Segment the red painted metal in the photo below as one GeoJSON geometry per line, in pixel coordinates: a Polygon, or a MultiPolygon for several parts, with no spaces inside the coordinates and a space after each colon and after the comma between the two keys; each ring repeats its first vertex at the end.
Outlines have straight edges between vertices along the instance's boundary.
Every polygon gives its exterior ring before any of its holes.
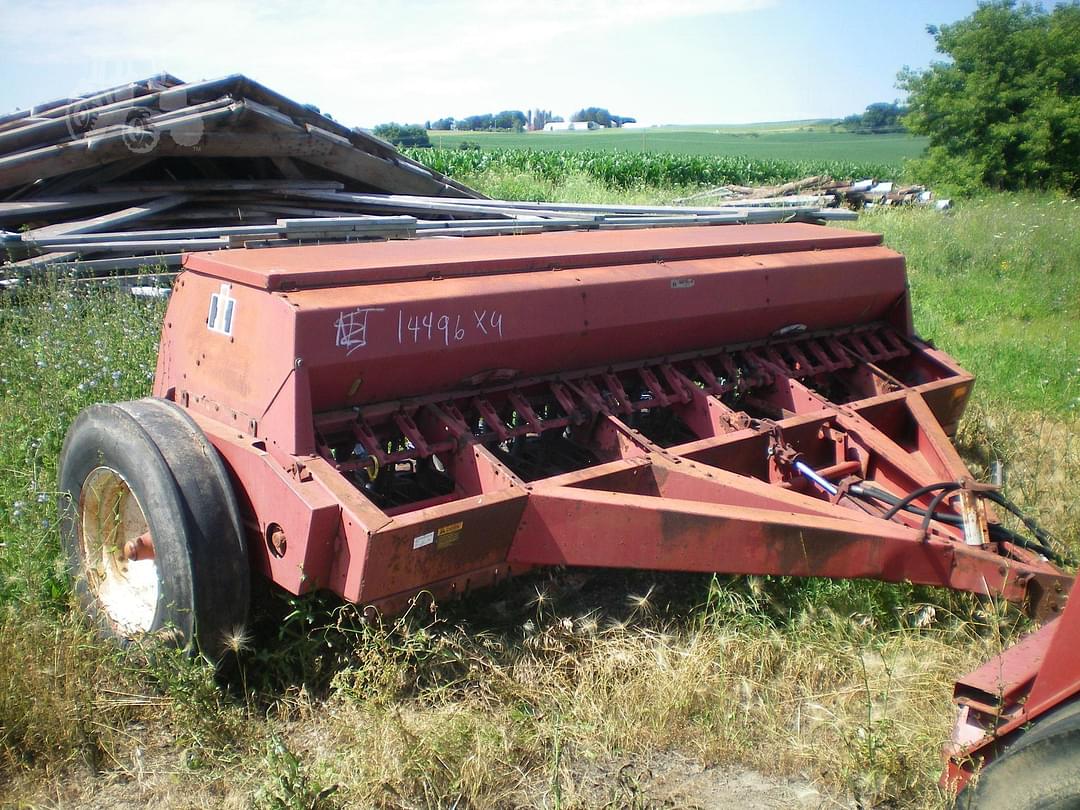
{"type": "Polygon", "coordinates": [[[1050,578],[1042,585],[1047,591],[1047,598],[1060,614],[1010,648],[957,681],[954,693],[958,714],[952,737],[946,748],[947,764],[941,783],[955,790],[961,789],[980,768],[988,764],[1019,736],[1031,722],[1080,694],[1080,650],[1075,641],[1080,635],[1080,610],[1075,603],[1065,603],[1070,582],[1068,578],[1050,578]]]}
{"type": "Polygon", "coordinates": [[[474,239],[395,241],[367,244],[360,250],[351,244],[290,248],[283,256],[279,250],[236,250],[191,254],[184,265],[215,277],[268,290],[281,290],[485,275],[496,275],[565,269],[704,259],[880,245],[879,235],[821,228],[798,223],[779,225],[749,225],[727,228],[703,227],[595,232],[562,232],[532,235],[526,241],[514,236],[492,237],[481,242],[474,239]]]}
{"type": "MultiPolygon", "coordinates": [[[[1018,601],[1047,617],[1061,612],[1073,579],[1029,551],[902,510],[891,519],[851,488],[868,485],[897,497],[934,482],[968,482],[969,473],[950,441],[973,384],[971,375],[913,333],[903,259],[873,235],[800,224],[550,234],[202,253],[188,257],[166,314],[154,394],[179,402],[201,425],[234,474],[257,567],[294,594],[323,588],[374,609],[397,611],[422,590],[440,599],[544,564],[882,579],[938,585],[1018,601]],[[828,482],[824,488],[796,470],[802,463],[828,482]]],[[[986,673],[970,677],[962,701],[972,711],[1018,721],[1076,691],[1077,653],[1052,643],[1080,620],[1067,611],[1030,642],[1007,653],[1005,701],[990,705],[986,673]]],[[[960,516],[960,497],[941,500],[939,512],[960,516]]],[[[930,492],[913,503],[926,509],[930,492]]]]}

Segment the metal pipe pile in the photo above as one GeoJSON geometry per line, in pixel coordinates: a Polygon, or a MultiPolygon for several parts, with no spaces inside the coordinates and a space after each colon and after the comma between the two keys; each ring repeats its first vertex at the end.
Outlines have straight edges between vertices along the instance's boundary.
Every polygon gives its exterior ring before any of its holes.
{"type": "Polygon", "coordinates": [[[775,208],[759,200],[745,206],[649,206],[540,203],[485,199],[481,194],[401,154],[393,146],[361,130],[347,128],[312,107],[287,98],[241,75],[188,84],[166,74],[74,98],[60,99],[0,117],[0,286],[11,288],[51,272],[82,278],[141,276],[149,269],[164,276],[176,270],[184,253],[242,246],[264,247],[346,241],[454,237],[580,229],[611,229],[753,222],[814,221],[851,217],[820,199],[786,199],[775,208]]]}

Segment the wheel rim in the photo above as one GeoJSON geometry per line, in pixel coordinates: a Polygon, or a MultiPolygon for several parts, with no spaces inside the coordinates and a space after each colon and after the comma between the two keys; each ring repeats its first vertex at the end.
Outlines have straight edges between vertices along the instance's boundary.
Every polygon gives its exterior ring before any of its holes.
{"type": "Polygon", "coordinates": [[[118,633],[124,637],[150,631],[156,614],[159,592],[158,572],[148,523],[140,503],[123,476],[111,467],[99,466],[88,474],[80,491],[80,531],[86,578],[89,589],[118,633]]]}

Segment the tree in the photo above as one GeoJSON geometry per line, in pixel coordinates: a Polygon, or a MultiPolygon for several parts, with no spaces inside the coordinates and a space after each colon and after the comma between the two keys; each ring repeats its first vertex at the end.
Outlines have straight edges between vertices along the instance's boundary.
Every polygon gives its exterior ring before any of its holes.
{"type": "Polygon", "coordinates": [[[396,146],[405,146],[430,147],[430,140],[424,127],[417,125],[402,125],[392,122],[376,126],[373,130],[373,135],[387,141],[396,146]]]}
{"type": "Polygon", "coordinates": [[[435,130],[450,130],[454,128],[455,120],[453,117],[445,117],[433,121],[428,129],[435,130]]]}
{"type": "Polygon", "coordinates": [[[1080,191],[1080,6],[1075,0],[1055,7],[1049,14],[1040,7],[1008,0],[984,3],[968,17],[953,24],[927,28],[936,41],[937,50],[951,58],[950,62],[937,62],[925,71],[902,70],[898,84],[909,93],[910,112],[902,119],[910,131],[930,137],[927,156],[918,163],[915,170],[963,186],[985,185],[992,188],[1057,187],[1073,192],[1080,191]]]}
{"type": "Polygon", "coordinates": [[[610,114],[606,108],[590,107],[578,111],[571,116],[571,121],[576,122],[594,122],[606,127],[618,127],[625,123],[636,123],[636,119],[631,117],[626,117],[610,114]]]}
{"type": "Polygon", "coordinates": [[[900,117],[908,111],[895,102],[877,102],[867,106],[862,116],[862,123],[864,127],[872,131],[881,131],[898,125],[900,117]]]}
{"type": "Polygon", "coordinates": [[[458,121],[458,129],[477,131],[484,130],[491,130],[494,126],[494,117],[490,114],[475,115],[469,116],[458,121]]]}
{"type": "Polygon", "coordinates": [[[594,122],[606,127],[610,126],[612,122],[611,115],[607,109],[595,107],[589,107],[578,111],[571,116],[571,122],[594,122]]]}
{"type": "Polygon", "coordinates": [[[877,102],[867,106],[862,114],[851,115],[842,120],[842,124],[845,128],[853,132],[867,134],[876,134],[905,131],[900,119],[908,112],[907,107],[902,107],[896,102],[877,102]]]}
{"type": "Polygon", "coordinates": [[[494,116],[494,128],[519,131],[525,128],[526,118],[522,111],[514,110],[508,111],[501,111],[494,116]]]}

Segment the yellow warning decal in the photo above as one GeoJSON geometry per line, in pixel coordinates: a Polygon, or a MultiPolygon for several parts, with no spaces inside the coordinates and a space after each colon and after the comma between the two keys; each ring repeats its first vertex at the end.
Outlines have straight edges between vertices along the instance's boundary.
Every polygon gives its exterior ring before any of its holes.
{"type": "Polygon", "coordinates": [[[437,548],[445,548],[457,542],[460,538],[464,523],[460,521],[455,523],[446,525],[441,527],[437,530],[436,544],[437,548]]]}

